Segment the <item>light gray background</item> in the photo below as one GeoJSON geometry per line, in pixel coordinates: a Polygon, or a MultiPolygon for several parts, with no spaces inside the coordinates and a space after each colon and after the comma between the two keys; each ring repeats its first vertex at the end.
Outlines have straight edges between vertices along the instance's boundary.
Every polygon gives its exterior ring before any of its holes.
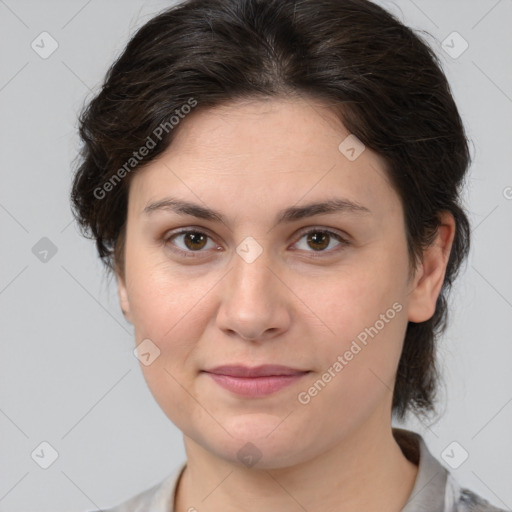
{"type": "MultiPolygon", "coordinates": [[[[111,506],[163,479],[170,471],[184,460],[181,434],[162,413],[148,391],[133,351],[132,327],[122,319],[114,287],[105,279],[92,242],[81,238],[72,220],[68,198],[73,160],[77,151],[76,118],[84,100],[92,97],[112,60],[117,56],[134,30],[171,2],[155,1],[56,1],[0,0],[1,65],[0,70],[0,220],[2,239],[0,278],[1,357],[0,362],[0,511],[76,512],[111,506]],[[45,440],[58,452],[58,459],[47,469],[42,469],[30,455],[45,440]],[[60,46],[45,60],[30,47],[44,30],[50,33],[60,46]],[[42,237],[50,238],[58,252],[43,263],[31,250],[42,237]]],[[[399,0],[381,3],[412,27],[428,31],[446,70],[472,142],[474,160],[465,198],[473,224],[473,246],[469,261],[452,296],[454,306],[449,329],[439,349],[446,376],[440,419],[430,426],[411,420],[406,426],[421,432],[437,458],[449,444],[456,440],[470,456],[454,473],[458,480],[503,508],[512,507],[512,389],[510,321],[512,317],[512,172],[512,0],[447,1],[399,0]],[[467,50],[455,60],[444,51],[441,43],[455,30],[470,44],[467,50]]]]}

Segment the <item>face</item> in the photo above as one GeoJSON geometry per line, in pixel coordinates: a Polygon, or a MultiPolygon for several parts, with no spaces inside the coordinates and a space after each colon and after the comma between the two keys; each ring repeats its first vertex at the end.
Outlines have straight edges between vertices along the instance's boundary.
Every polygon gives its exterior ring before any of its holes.
{"type": "Polygon", "coordinates": [[[239,463],[241,448],[250,441],[261,455],[260,467],[275,468],[303,462],[325,452],[368,424],[380,424],[389,429],[393,381],[409,319],[417,319],[435,303],[435,289],[426,300],[420,292],[421,273],[410,279],[402,203],[386,176],[384,162],[368,148],[351,152],[349,134],[330,111],[314,101],[274,99],[232,103],[224,107],[194,112],[183,121],[170,149],[134,175],[130,185],[125,250],[125,274],[118,280],[121,304],[129,321],[134,325],[136,343],[145,348],[142,369],[148,386],[166,415],[183,431],[186,440],[223,459],[239,463]],[[264,365],[280,365],[287,368],[266,368],[268,376],[241,377],[234,368],[213,370],[225,365],[255,368],[264,365]]]}

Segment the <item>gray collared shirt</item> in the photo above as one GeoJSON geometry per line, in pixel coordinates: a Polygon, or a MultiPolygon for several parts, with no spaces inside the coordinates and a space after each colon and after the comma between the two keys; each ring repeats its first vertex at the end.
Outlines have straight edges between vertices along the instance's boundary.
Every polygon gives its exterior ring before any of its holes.
{"type": "MultiPolygon", "coordinates": [[[[429,451],[420,435],[407,430],[394,428],[393,435],[407,458],[418,465],[418,473],[410,497],[401,512],[507,512],[493,506],[487,501],[467,489],[461,488],[453,477],[429,451]]],[[[187,463],[185,463],[170,474],[164,480],[115,507],[103,512],[174,512],[174,502],[178,481],[187,463]]]]}

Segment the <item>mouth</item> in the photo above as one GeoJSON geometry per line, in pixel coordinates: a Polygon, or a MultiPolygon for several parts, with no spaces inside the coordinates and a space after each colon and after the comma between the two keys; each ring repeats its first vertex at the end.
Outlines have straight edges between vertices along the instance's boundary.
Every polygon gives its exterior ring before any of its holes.
{"type": "Polygon", "coordinates": [[[225,365],[202,371],[221,387],[235,394],[247,397],[261,397],[269,395],[278,391],[297,381],[310,372],[306,370],[302,370],[280,365],[263,365],[255,367],[249,367],[241,365],[225,365]]]}
{"type": "Polygon", "coordinates": [[[280,365],[269,365],[267,364],[254,367],[250,367],[242,365],[225,365],[216,367],[208,370],[204,370],[205,372],[218,375],[224,375],[234,377],[242,377],[251,378],[275,376],[289,376],[307,373],[307,370],[302,370],[280,365]]]}

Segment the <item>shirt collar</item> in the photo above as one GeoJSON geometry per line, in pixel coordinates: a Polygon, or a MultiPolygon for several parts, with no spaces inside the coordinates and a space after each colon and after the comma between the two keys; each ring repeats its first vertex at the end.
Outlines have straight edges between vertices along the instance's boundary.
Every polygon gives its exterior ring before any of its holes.
{"type": "Polygon", "coordinates": [[[404,454],[410,461],[418,465],[418,471],[414,485],[408,500],[401,512],[444,512],[445,508],[445,492],[448,472],[429,451],[423,439],[419,434],[406,430],[397,428],[393,428],[393,434],[404,454]]]}
{"type": "MultiPolygon", "coordinates": [[[[419,434],[405,429],[393,428],[393,435],[407,459],[418,466],[418,471],[414,485],[408,500],[401,512],[445,512],[445,492],[448,472],[429,451],[423,439],[419,434]]],[[[176,490],[182,474],[186,466],[185,462],[165,479],[158,488],[152,498],[148,512],[159,512],[166,511],[173,512],[176,490]]]]}

